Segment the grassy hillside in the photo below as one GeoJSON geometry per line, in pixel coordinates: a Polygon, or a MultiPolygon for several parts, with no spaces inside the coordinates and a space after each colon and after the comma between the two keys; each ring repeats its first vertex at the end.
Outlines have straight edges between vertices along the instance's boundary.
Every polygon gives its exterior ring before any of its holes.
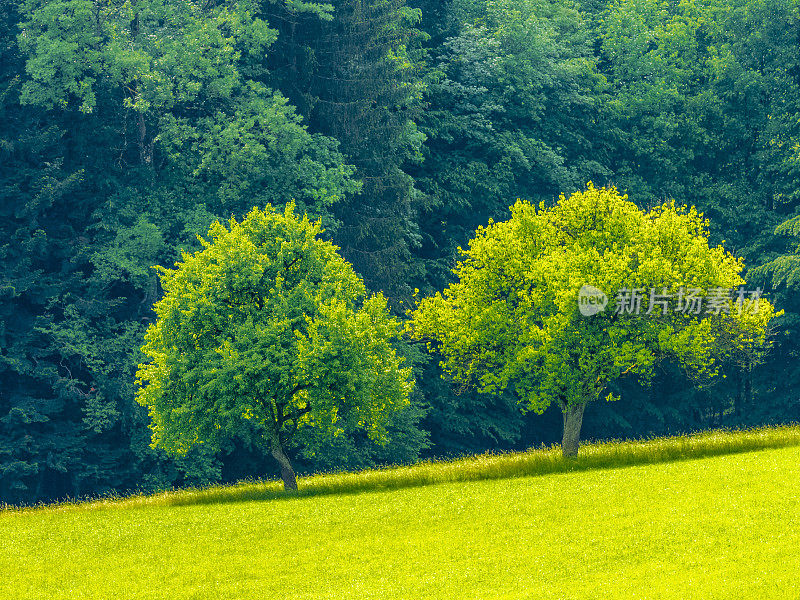
{"type": "MultiPolygon", "coordinates": [[[[716,598],[800,598],[797,574],[800,570],[800,446],[620,468],[598,468],[537,476],[442,483],[436,485],[279,499],[206,502],[211,496],[195,497],[201,502],[171,507],[169,497],[123,502],[106,511],[67,506],[1,514],[0,522],[0,598],[242,598],[716,598]]],[[[228,490],[228,500],[236,500],[235,490],[228,490]]]]}

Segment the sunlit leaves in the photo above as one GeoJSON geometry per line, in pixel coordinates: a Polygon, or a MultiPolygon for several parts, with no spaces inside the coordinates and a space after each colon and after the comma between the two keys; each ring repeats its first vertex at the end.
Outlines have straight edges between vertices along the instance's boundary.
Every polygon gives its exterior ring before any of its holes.
{"type": "Polygon", "coordinates": [[[412,334],[444,353],[444,367],[452,376],[485,392],[496,392],[513,385],[524,408],[541,412],[554,402],[564,408],[597,399],[610,383],[629,373],[648,380],[657,362],[670,357],[698,375],[713,376],[718,360],[764,344],[767,325],[775,310],[762,298],[756,312],[731,310],[729,315],[686,315],[671,308],[667,314],[645,314],[647,303],[637,315],[617,314],[617,290],[629,287],[676,290],[685,287],[732,289],[742,285],[741,262],[719,247],[709,247],[705,220],[694,210],[668,203],[645,214],[613,189],[596,189],[590,184],[586,191],[560,200],[552,209],[520,201],[511,207],[512,219],[480,228],[455,270],[458,280],[441,293],[423,300],[413,314],[412,334]],[[578,290],[587,283],[605,292],[610,301],[604,312],[584,317],[578,311],[578,290]]]}
{"type": "Polygon", "coordinates": [[[148,329],[144,351],[150,361],[140,366],[138,401],[149,407],[153,422],[153,443],[179,453],[196,444],[218,445],[237,434],[262,445],[276,435],[287,442],[299,427],[367,431],[371,439],[383,440],[390,414],[407,406],[412,385],[409,372],[391,345],[400,324],[389,315],[385,299],[381,295],[367,296],[363,283],[330,243],[319,240],[320,226],[295,216],[291,204],[283,214],[255,209],[241,222],[214,223],[201,251],[185,255],[174,269],[160,269],[165,295],[156,305],[157,322],[148,329]]]}

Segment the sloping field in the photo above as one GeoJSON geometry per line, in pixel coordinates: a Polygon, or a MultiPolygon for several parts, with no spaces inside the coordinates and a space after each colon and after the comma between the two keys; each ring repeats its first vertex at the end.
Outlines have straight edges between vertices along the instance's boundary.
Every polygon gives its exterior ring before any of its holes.
{"type": "Polygon", "coordinates": [[[94,510],[53,508],[0,514],[0,596],[4,599],[362,598],[532,598],[800,598],[800,447],[793,446],[699,459],[503,479],[446,483],[401,489],[252,501],[246,500],[173,506],[155,503],[94,510]]]}

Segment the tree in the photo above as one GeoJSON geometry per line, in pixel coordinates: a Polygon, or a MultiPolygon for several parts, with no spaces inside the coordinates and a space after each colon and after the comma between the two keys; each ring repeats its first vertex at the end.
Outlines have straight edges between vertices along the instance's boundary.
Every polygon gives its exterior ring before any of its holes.
{"type": "Polygon", "coordinates": [[[331,138],[312,134],[284,96],[264,85],[264,56],[277,33],[250,13],[250,2],[174,2],[170,0],[100,3],[89,0],[34,0],[16,3],[2,0],[0,10],[0,251],[0,473],[0,502],[32,503],[82,495],[211,483],[220,480],[223,457],[196,450],[177,460],[149,447],[148,413],[134,401],[134,381],[142,339],[160,291],[152,264],[173,264],[182,249],[193,251],[199,247],[196,237],[216,218],[241,217],[253,206],[295,199],[300,210],[330,223],[330,206],[361,189],[331,138]]]}
{"type": "Polygon", "coordinates": [[[707,222],[694,210],[668,203],[645,214],[614,189],[595,188],[590,184],[587,190],[561,199],[552,209],[520,201],[511,207],[512,219],[480,228],[454,271],[459,279],[442,293],[422,300],[413,314],[411,334],[442,350],[444,367],[459,381],[475,383],[481,392],[498,392],[512,385],[523,408],[541,413],[552,403],[557,403],[563,414],[563,456],[577,456],[582,417],[587,403],[599,398],[611,383],[630,373],[648,379],[659,361],[671,358],[697,376],[714,377],[721,361],[764,344],[767,324],[776,312],[767,300],[738,302],[748,298],[743,288],[733,301],[729,291],[745,283],[739,274],[744,265],[721,247],[708,246],[707,222]],[[615,299],[606,295],[619,290],[615,299]]]}
{"type": "Polygon", "coordinates": [[[333,211],[339,221],[335,237],[344,255],[364,278],[371,290],[381,290],[393,301],[412,295],[408,283],[410,249],[419,239],[414,216],[421,200],[413,180],[404,170],[407,162],[417,160],[424,137],[414,124],[421,108],[420,99],[423,87],[415,44],[421,33],[414,28],[420,17],[419,11],[406,6],[405,0],[335,0],[326,5],[332,12],[328,18],[319,18],[319,13],[305,10],[305,3],[266,3],[266,18],[280,33],[271,51],[269,84],[283,91],[309,123],[309,130],[337,139],[348,163],[356,166],[356,175],[363,183],[360,193],[336,204],[333,211]]]}
{"type": "Polygon", "coordinates": [[[331,243],[319,239],[320,225],[295,216],[293,203],[282,214],[254,208],[240,223],[231,218],[229,229],[217,222],[211,228],[200,252],[185,254],[175,269],[159,268],[165,295],[155,306],[157,321],[147,329],[143,350],[150,362],[139,366],[137,401],[148,407],[152,420],[153,444],[180,455],[196,444],[216,448],[235,436],[268,450],[278,463],[286,490],[297,489],[294,471],[285,449],[298,428],[349,430],[356,426],[366,430],[372,440],[384,440],[388,415],[408,405],[413,383],[391,343],[398,332],[399,322],[389,315],[385,298],[381,294],[367,296],[364,284],[331,243]]]}
{"type": "Polygon", "coordinates": [[[429,200],[429,207],[420,214],[422,242],[415,258],[424,265],[425,279],[418,284],[422,290],[437,290],[450,283],[456,247],[466,242],[477,226],[504,213],[508,197],[535,200],[556,198],[559,190],[577,191],[587,180],[609,175],[604,165],[603,128],[597,123],[604,101],[604,79],[598,74],[591,48],[588,25],[571,3],[563,0],[505,0],[493,2],[457,0],[449,6],[450,19],[458,24],[457,30],[432,51],[435,75],[427,90],[428,107],[419,120],[421,130],[427,137],[422,165],[410,171],[429,200]]]}
{"type": "Polygon", "coordinates": [[[797,366],[800,355],[800,286],[800,215],[795,215],[777,227],[774,233],[784,244],[781,252],[768,262],[750,271],[749,277],[774,293],[785,313],[781,320],[783,335],[775,352],[777,359],[773,369],[766,373],[777,397],[783,399],[780,407],[772,407],[771,414],[765,417],[782,418],[788,421],[795,420],[800,412],[800,400],[795,392],[800,384],[800,370],[797,366]]]}
{"type": "Polygon", "coordinates": [[[712,221],[732,247],[751,264],[760,261],[764,240],[782,219],[776,212],[788,212],[797,204],[792,133],[797,123],[800,62],[797,34],[800,17],[796,0],[726,0],[666,2],[659,0],[614,0],[602,16],[601,65],[611,85],[612,99],[605,107],[617,138],[611,160],[615,184],[636,198],[640,205],[657,205],[665,196],[683,201],[689,197],[712,221]]]}
{"type": "Polygon", "coordinates": [[[78,279],[68,260],[79,234],[82,212],[72,197],[81,175],[63,168],[58,129],[39,111],[22,109],[17,102],[25,62],[13,40],[23,14],[18,3],[4,1],[0,3],[0,114],[0,263],[0,474],[0,502],[31,503],[40,499],[76,494],[93,439],[84,427],[80,387],[69,375],[75,368],[64,340],[54,340],[48,332],[61,308],[53,300],[54,290],[75,285],[78,279]]]}

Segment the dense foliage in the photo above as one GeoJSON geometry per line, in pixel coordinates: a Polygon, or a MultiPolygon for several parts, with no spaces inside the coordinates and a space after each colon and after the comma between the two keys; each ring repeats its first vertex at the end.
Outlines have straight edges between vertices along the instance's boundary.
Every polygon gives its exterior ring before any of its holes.
{"type": "MultiPolygon", "coordinates": [[[[337,0],[321,3],[286,0],[25,0],[0,0],[0,501],[26,503],[62,497],[277,475],[273,464],[240,440],[217,451],[196,447],[177,459],[149,446],[148,414],[133,398],[142,342],[164,292],[152,265],[167,265],[200,248],[197,238],[216,220],[241,219],[254,207],[294,205],[322,225],[372,291],[383,291],[396,315],[403,315],[415,287],[426,297],[453,282],[458,251],[488,219],[503,220],[517,198],[548,206],[593,182],[615,186],[645,210],[674,198],[709,217],[709,241],[744,259],[748,287],[761,286],[785,315],[774,320],[773,351],[761,362],[744,357],[722,362],[716,385],[697,387],[676,364],[665,363],[645,388],[634,377],[608,385],[618,402],[597,404],[582,423],[585,437],[624,437],[800,419],[798,212],[800,208],[800,13],[798,0],[446,0],[337,0]]],[[[483,395],[441,378],[440,356],[428,355],[418,344],[404,343],[397,349],[413,367],[417,383],[408,408],[389,425],[390,445],[379,446],[357,430],[332,438],[310,434],[288,452],[300,471],[350,468],[493,448],[519,448],[557,440],[562,422],[556,408],[535,419],[520,415],[514,390],[483,395]]]]}
{"type": "Polygon", "coordinates": [[[218,222],[213,225],[201,251],[184,255],[174,270],[159,269],[165,296],[154,305],[158,320],[147,329],[143,350],[149,361],[138,369],[137,401],[150,409],[154,444],[181,455],[197,444],[218,451],[236,437],[274,456],[287,489],[297,489],[295,473],[286,452],[299,429],[316,428],[318,437],[332,437],[356,430],[365,431],[371,439],[385,440],[392,415],[408,406],[410,368],[404,368],[391,343],[398,336],[399,322],[390,315],[382,294],[367,296],[364,284],[330,242],[319,240],[320,226],[294,216],[294,204],[288,204],[283,215],[254,209],[239,224],[232,218],[229,229],[218,222]]]}
{"type": "Polygon", "coordinates": [[[660,361],[672,360],[697,377],[714,377],[718,361],[749,354],[756,356],[763,347],[774,308],[757,293],[743,289],[742,263],[720,247],[709,248],[705,221],[693,209],[667,204],[645,213],[612,189],[595,189],[590,183],[587,191],[564,197],[551,209],[521,201],[512,206],[512,219],[480,228],[454,271],[458,279],[442,292],[423,300],[413,314],[412,335],[442,349],[444,368],[463,384],[475,384],[484,394],[513,387],[523,409],[541,413],[553,403],[563,412],[563,455],[576,457],[585,406],[601,397],[611,383],[630,373],[647,382],[660,361]],[[730,294],[739,288],[738,298],[730,294]]]}

